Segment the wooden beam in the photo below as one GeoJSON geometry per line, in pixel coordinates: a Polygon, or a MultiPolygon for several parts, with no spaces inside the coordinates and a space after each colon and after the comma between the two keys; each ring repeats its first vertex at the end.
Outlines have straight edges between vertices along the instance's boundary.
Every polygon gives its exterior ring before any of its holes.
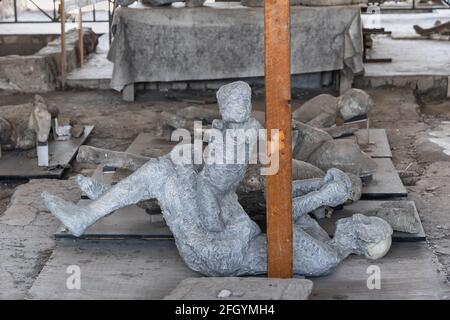
{"type": "Polygon", "coordinates": [[[78,16],[79,19],[78,24],[78,38],[79,52],[80,66],[83,66],[84,62],[84,45],[83,36],[84,38],[83,31],[83,16],[81,7],[79,7],[78,16]]]}
{"type": "Polygon", "coordinates": [[[66,51],[65,30],[65,1],[61,0],[59,10],[61,26],[61,43],[60,64],[60,77],[62,89],[64,89],[65,88],[67,64],[66,55],[66,51]]]}
{"type": "Polygon", "coordinates": [[[268,176],[267,183],[267,207],[268,273],[269,277],[284,278],[291,278],[293,274],[292,220],[292,166],[291,135],[291,111],[290,102],[291,96],[290,73],[290,7],[289,0],[265,0],[264,12],[265,36],[265,94],[266,122],[268,141],[271,141],[271,129],[279,129],[280,135],[279,170],[276,175],[268,176]]]}

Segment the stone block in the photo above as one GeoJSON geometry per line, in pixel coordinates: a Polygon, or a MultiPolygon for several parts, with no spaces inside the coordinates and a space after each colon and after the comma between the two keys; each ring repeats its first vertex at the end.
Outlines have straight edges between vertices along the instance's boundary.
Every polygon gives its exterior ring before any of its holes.
{"type": "Polygon", "coordinates": [[[223,299],[230,300],[307,300],[312,290],[313,282],[305,279],[284,279],[262,278],[253,277],[249,278],[239,277],[225,277],[221,278],[209,277],[201,278],[189,278],[182,281],[169,295],[164,298],[166,300],[219,300],[223,299]]]}
{"type": "Polygon", "coordinates": [[[434,88],[434,78],[431,76],[426,76],[418,79],[417,84],[417,88],[419,92],[425,92],[430,90],[434,88]]]}
{"type": "Polygon", "coordinates": [[[0,89],[9,91],[32,92],[46,92],[54,90],[56,87],[56,75],[49,64],[47,58],[42,56],[26,56],[10,55],[12,56],[0,57],[0,89]]]}

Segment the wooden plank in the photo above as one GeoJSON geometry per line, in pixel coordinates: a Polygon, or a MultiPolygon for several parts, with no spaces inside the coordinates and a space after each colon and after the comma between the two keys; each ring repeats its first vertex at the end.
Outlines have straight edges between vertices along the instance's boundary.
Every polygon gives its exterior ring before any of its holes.
{"type": "Polygon", "coordinates": [[[352,256],[348,258],[330,275],[311,279],[314,283],[313,292],[309,299],[316,300],[328,299],[337,300],[405,300],[428,299],[442,299],[450,294],[450,288],[446,285],[444,276],[437,272],[438,267],[434,262],[434,255],[425,242],[415,242],[413,243],[393,243],[390,252],[383,258],[375,261],[366,259],[360,256],[352,256]],[[381,275],[381,289],[369,290],[367,286],[368,277],[370,276],[368,266],[380,267],[381,275]]]}
{"type": "Polygon", "coordinates": [[[66,42],[65,27],[66,13],[65,6],[65,0],[61,0],[59,9],[60,9],[61,33],[61,43],[60,64],[60,76],[62,89],[66,88],[65,87],[66,80],[67,64],[66,42]]]}
{"type": "Polygon", "coordinates": [[[426,241],[426,235],[424,230],[416,207],[414,201],[379,201],[373,200],[369,201],[361,200],[350,205],[346,205],[340,210],[334,211],[332,217],[328,219],[323,219],[319,220],[319,224],[327,231],[330,236],[334,236],[335,229],[337,220],[349,217],[357,213],[363,214],[369,216],[376,215],[376,210],[385,206],[409,209],[411,216],[419,222],[419,232],[414,234],[403,232],[394,231],[393,237],[393,241],[398,242],[409,242],[426,241]]]}
{"type": "Polygon", "coordinates": [[[277,174],[267,176],[267,211],[268,271],[269,277],[286,278],[292,277],[293,262],[292,257],[292,185],[291,126],[291,111],[290,102],[291,96],[290,73],[290,5],[289,0],[266,0],[264,5],[265,71],[266,127],[268,131],[267,139],[272,142],[271,129],[278,129],[280,133],[279,169],[277,174]]]}
{"type": "Polygon", "coordinates": [[[373,159],[377,164],[377,170],[372,179],[367,185],[363,186],[362,193],[363,199],[374,199],[396,197],[407,197],[407,191],[402,182],[393,164],[391,159],[387,158],[375,158],[373,159]]]}
{"type": "Polygon", "coordinates": [[[0,161],[0,179],[21,179],[44,178],[61,178],[63,173],[75,156],[79,147],[84,143],[95,126],[85,126],[84,134],[78,138],[65,141],[57,141],[51,140],[49,143],[49,167],[41,167],[37,166],[37,158],[30,158],[28,155],[30,151],[5,151],[0,161]]]}
{"type": "MultiPolygon", "coordinates": [[[[164,222],[151,222],[151,217],[144,209],[136,205],[132,205],[121,209],[108,216],[103,218],[86,230],[86,232],[79,238],[84,239],[95,239],[99,240],[120,239],[146,239],[150,240],[159,239],[174,239],[170,230],[164,222]]],[[[175,143],[156,138],[150,133],[141,133],[137,137],[127,149],[126,152],[153,157],[161,156],[168,153],[173,147],[175,143]]],[[[125,177],[131,171],[123,170],[117,170],[117,172],[109,170],[104,172],[104,166],[98,166],[92,177],[103,184],[110,184],[125,177]]],[[[68,238],[75,238],[66,229],[62,224],[54,235],[56,239],[68,238]]],[[[84,204],[88,201],[84,195],[79,203],[84,204]]]]}
{"type": "Polygon", "coordinates": [[[83,66],[84,62],[84,44],[83,25],[83,15],[81,7],[79,7],[78,12],[78,40],[79,52],[80,66],[83,66]]]}
{"type": "Polygon", "coordinates": [[[354,133],[354,136],[346,137],[342,139],[351,139],[358,143],[362,150],[373,158],[392,158],[392,152],[390,146],[385,129],[369,129],[369,144],[368,141],[368,133],[367,129],[360,129],[354,133]]]}

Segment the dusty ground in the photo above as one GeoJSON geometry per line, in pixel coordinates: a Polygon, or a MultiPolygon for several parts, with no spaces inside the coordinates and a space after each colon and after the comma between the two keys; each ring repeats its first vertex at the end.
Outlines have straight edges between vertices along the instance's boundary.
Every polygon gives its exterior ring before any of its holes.
{"type": "MultiPolygon", "coordinates": [[[[426,231],[429,236],[430,250],[434,250],[446,276],[450,274],[450,183],[450,157],[443,153],[441,148],[429,141],[429,131],[440,130],[441,123],[450,117],[450,101],[436,101],[420,100],[422,109],[410,90],[384,88],[370,91],[376,103],[376,108],[371,112],[372,126],[387,129],[394,156],[394,162],[410,192],[410,198],[416,201],[426,231]]],[[[79,195],[71,179],[78,173],[89,175],[95,167],[74,162],[64,181],[35,180],[28,183],[21,181],[0,181],[0,299],[24,297],[54,248],[52,236],[59,224],[43,207],[39,195],[43,189],[60,194],[67,199],[76,199],[79,195]],[[17,195],[11,197],[15,190],[17,195]]],[[[136,103],[123,103],[119,94],[107,91],[68,91],[43,95],[48,103],[58,106],[63,114],[76,118],[80,123],[96,125],[95,129],[87,144],[100,147],[123,151],[140,132],[154,132],[158,123],[158,113],[163,110],[171,110],[201,102],[211,103],[213,100],[211,95],[186,99],[160,94],[141,94],[136,103]]],[[[7,112],[14,112],[14,105],[32,101],[32,95],[9,95],[0,93],[0,114],[7,112]]],[[[263,108],[262,99],[256,99],[254,108],[259,109],[263,108]]],[[[301,103],[298,99],[293,101],[294,108],[301,103]]]]}

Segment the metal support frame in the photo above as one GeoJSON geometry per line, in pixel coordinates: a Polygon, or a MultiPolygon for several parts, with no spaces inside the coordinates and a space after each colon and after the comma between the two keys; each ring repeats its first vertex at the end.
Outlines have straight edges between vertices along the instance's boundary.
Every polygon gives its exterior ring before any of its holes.
{"type": "MultiPolygon", "coordinates": [[[[17,6],[17,0],[14,0],[13,5],[14,3],[14,21],[0,21],[0,24],[24,23],[60,23],[60,16],[59,16],[56,4],[56,0],[53,0],[53,10],[51,15],[43,9],[33,0],[26,0],[33,4],[40,12],[48,18],[48,21],[19,21],[17,6]]],[[[110,22],[110,16],[108,20],[97,20],[97,17],[95,5],[94,3],[92,6],[92,19],[87,20],[83,20],[83,22],[97,23],[104,22],[110,22]]],[[[111,2],[114,3],[114,0],[108,0],[108,8],[110,7],[109,5],[111,2]]]]}

